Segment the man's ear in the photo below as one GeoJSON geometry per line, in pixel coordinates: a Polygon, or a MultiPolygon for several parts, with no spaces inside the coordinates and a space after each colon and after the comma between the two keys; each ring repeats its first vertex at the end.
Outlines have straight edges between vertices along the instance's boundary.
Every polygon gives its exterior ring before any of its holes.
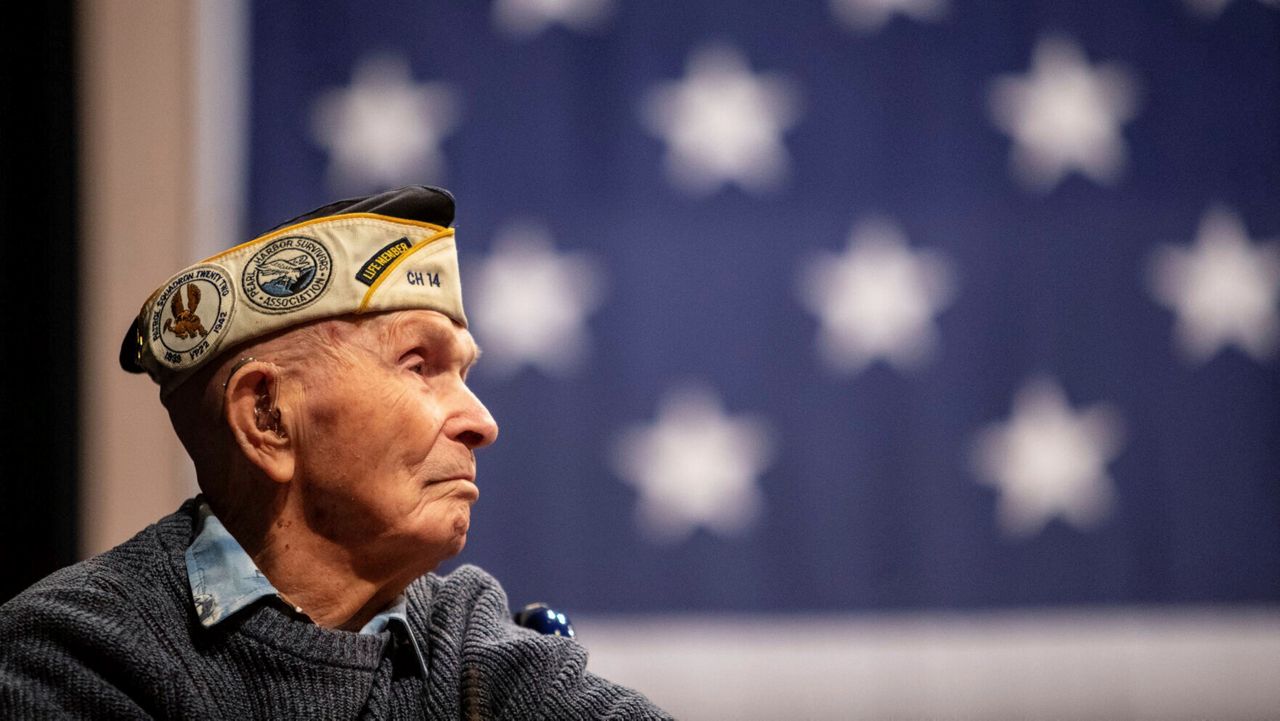
{"type": "Polygon", "coordinates": [[[225,389],[225,419],[238,447],[248,461],[259,468],[267,477],[276,482],[287,482],[293,479],[295,467],[295,448],[287,428],[292,419],[287,418],[279,403],[280,385],[280,369],[273,364],[259,361],[251,361],[233,370],[225,389]]]}

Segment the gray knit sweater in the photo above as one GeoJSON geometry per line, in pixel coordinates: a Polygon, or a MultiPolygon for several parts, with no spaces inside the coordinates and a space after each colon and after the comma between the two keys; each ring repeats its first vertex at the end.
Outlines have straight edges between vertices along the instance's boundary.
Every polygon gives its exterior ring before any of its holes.
{"type": "Polygon", "coordinates": [[[54,573],[0,608],[0,718],[12,718],[355,719],[412,718],[465,719],[657,719],[669,717],[636,692],[586,672],[587,652],[573,640],[526,631],[511,624],[505,594],[493,577],[469,565],[443,577],[427,574],[406,589],[410,622],[430,669],[425,682],[412,654],[389,633],[366,635],[320,628],[272,602],[263,602],[208,630],[195,617],[183,556],[192,538],[195,504],[190,502],[111,551],[54,573]]]}

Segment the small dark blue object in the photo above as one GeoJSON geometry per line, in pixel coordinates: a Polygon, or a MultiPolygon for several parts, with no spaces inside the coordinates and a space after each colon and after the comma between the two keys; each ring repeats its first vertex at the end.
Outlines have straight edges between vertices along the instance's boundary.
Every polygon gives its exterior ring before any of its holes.
{"type": "Polygon", "coordinates": [[[532,603],[519,610],[513,617],[516,624],[546,635],[554,635],[572,638],[576,635],[571,623],[565,614],[554,610],[544,603],[532,603]]]}

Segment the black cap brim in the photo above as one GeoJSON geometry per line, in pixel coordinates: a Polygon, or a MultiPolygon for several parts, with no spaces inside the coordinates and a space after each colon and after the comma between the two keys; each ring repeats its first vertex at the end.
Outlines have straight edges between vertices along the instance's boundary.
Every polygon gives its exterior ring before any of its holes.
{"type": "Polygon", "coordinates": [[[420,185],[411,185],[373,195],[337,201],[318,208],[277,225],[272,231],[303,222],[320,218],[351,213],[370,213],[435,224],[447,228],[454,222],[455,204],[452,194],[442,188],[420,185]]]}

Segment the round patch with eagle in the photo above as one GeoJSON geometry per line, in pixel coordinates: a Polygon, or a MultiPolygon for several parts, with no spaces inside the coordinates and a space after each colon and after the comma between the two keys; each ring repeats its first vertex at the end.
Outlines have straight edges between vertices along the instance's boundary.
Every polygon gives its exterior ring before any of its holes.
{"type": "Polygon", "coordinates": [[[274,240],[257,251],[246,263],[242,277],[242,287],[247,298],[255,306],[268,313],[285,313],[307,306],[320,298],[328,287],[332,268],[331,256],[325,247],[314,239],[303,236],[290,236],[274,240]]]}
{"type": "Polygon", "coordinates": [[[234,305],[234,298],[231,275],[218,265],[205,264],[189,268],[171,279],[163,288],[154,303],[148,330],[150,345],[158,361],[171,368],[178,369],[194,366],[216,347],[229,323],[234,305]]]}

